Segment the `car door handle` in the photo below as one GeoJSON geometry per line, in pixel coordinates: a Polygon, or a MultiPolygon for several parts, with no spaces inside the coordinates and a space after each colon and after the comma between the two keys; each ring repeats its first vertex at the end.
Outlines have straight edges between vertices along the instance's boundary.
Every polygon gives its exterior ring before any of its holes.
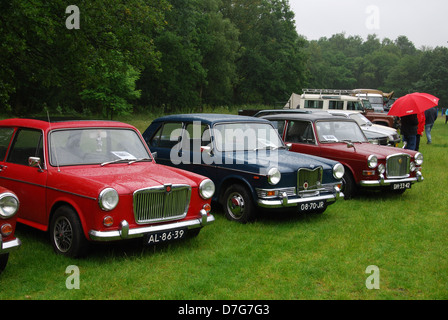
{"type": "Polygon", "coordinates": [[[7,168],[8,167],[4,165],[0,165],[0,172],[7,168]]]}

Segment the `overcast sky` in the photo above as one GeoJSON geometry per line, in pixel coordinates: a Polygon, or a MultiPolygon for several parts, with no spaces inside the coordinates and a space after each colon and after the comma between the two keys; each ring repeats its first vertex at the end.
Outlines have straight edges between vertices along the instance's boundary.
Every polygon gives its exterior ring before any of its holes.
{"type": "Polygon", "coordinates": [[[425,46],[431,47],[442,46],[448,47],[448,0],[442,0],[310,0],[290,0],[290,6],[295,15],[297,29],[299,34],[303,35],[309,40],[316,40],[324,36],[328,38],[337,33],[345,32],[346,36],[359,35],[365,40],[369,34],[376,34],[380,40],[387,38],[395,41],[399,35],[404,35],[418,48],[425,46]]]}

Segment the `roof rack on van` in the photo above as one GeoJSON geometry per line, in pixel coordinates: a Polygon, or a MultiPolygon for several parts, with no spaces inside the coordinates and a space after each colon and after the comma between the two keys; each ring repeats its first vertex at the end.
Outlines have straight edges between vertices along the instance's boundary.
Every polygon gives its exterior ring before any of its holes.
{"type": "Polygon", "coordinates": [[[308,89],[304,88],[306,89],[302,89],[304,94],[331,94],[344,95],[348,95],[353,94],[353,90],[334,89],[308,89]]]}
{"type": "Polygon", "coordinates": [[[385,93],[380,90],[374,89],[355,89],[351,90],[341,89],[310,89],[304,88],[306,89],[302,89],[304,94],[327,94],[346,95],[350,95],[354,96],[362,94],[364,94],[367,96],[370,94],[378,94],[384,97],[385,98],[390,99],[394,96],[394,91],[393,91],[389,93],[385,93]]]}

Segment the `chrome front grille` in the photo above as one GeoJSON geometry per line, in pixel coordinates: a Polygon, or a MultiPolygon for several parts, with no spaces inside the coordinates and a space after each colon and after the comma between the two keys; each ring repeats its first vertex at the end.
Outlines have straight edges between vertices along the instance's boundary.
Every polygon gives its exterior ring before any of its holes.
{"type": "Polygon", "coordinates": [[[318,191],[322,189],[323,170],[322,166],[317,168],[313,169],[302,168],[298,170],[297,177],[297,193],[302,196],[310,195],[315,195],[318,191]]]}
{"type": "Polygon", "coordinates": [[[386,161],[386,174],[388,178],[408,177],[409,176],[410,160],[410,156],[407,154],[396,154],[398,155],[393,155],[388,157],[386,161]]]}
{"type": "Polygon", "coordinates": [[[189,205],[191,193],[191,187],[188,185],[164,185],[135,191],[133,196],[134,212],[136,223],[141,224],[181,219],[185,217],[187,213],[189,205]]]}

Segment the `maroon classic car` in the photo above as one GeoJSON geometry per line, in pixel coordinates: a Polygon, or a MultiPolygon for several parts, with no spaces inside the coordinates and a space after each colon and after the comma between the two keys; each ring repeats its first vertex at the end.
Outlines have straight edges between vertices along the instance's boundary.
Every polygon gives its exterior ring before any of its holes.
{"type": "Polygon", "coordinates": [[[413,183],[423,181],[421,166],[423,162],[423,155],[418,152],[392,147],[379,146],[369,143],[359,126],[354,120],[321,114],[278,114],[262,117],[273,122],[283,139],[290,147],[291,151],[300,152],[320,156],[338,161],[344,165],[345,169],[343,180],[343,192],[347,200],[355,194],[358,187],[380,189],[396,193],[401,193],[410,188],[413,183]]]}
{"type": "Polygon", "coordinates": [[[50,233],[50,238],[56,253],[77,257],[85,254],[89,241],[110,241],[142,237],[147,244],[151,244],[183,238],[188,235],[197,235],[202,227],[214,221],[214,217],[210,213],[210,204],[214,191],[214,184],[210,179],[196,174],[156,164],[138,129],[124,123],[109,121],[60,121],[52,122],[28,119],[9,119],[0,121],[0,184],[13,191],[21,201],[17,221],[50,233]]]}
{"type": "Polygon", "coordinates": [[[16,223],[16,214],[19,207],[19,201],[16,195],[10,191],[0,186],[0,274],[5,269],[9,256],[10,251],[17,249],[21,244],[20,240],[14,236],[15,229],[16,223]]]}

